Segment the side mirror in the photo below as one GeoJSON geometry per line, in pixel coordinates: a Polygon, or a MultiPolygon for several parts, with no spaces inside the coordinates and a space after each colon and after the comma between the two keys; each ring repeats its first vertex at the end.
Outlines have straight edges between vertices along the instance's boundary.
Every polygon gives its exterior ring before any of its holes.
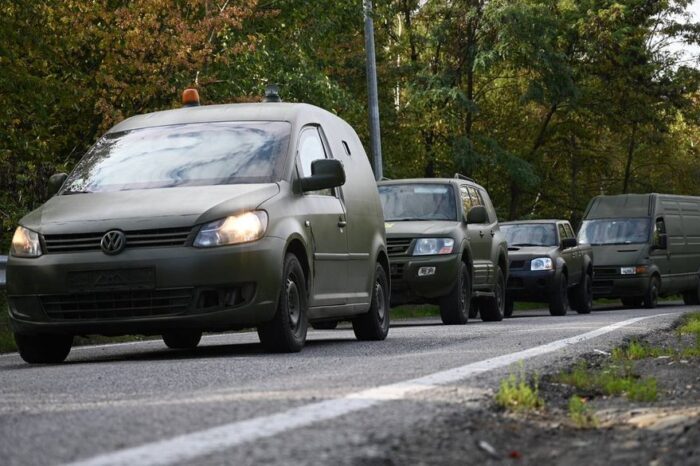
{"type": "Polygon", "coordinates": [[[320,159],[312,162],[311,167],[312,176],[301,179],[301,187],[304,192],[314,191],[333,188],[341,186],[345,183],[346,178],[343,166],[341,162],[333,159],[320,159]]]}
{"type": "Polygon", "coordinates": [[[562,250],[564,250],[572,248],[578,246],[578,241],[574,238],[566,238],[562,240],[561,245],[562,250]]]}
{"type": "Polygon", "coordinates": [[[68,176],[65,172],[52,175],[49,179],[48,186],[49,195],[52,196],[56,194],[60,189],[66,180],[68,176]]]}
{"type": "Polygon", "coordinates": [[[488,223],[488,216],[486,208],[483,206],[473,206],[469,211],[467,217],[467,223],[472,224],[481,224],[488,223]]]}
{"type": "Polygon", "coordinates": [[[666,250],[668,247],[668,235],[666,234],[658,234],[655,239],[653,246],[652,244],[653,249],[666,250]]]}

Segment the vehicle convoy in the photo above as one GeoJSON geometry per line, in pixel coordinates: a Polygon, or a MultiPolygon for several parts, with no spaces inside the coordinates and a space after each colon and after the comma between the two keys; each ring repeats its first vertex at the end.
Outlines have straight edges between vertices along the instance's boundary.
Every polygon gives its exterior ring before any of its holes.
{"type": "Polygon", "coordinates": [[[483,320],[502,321],[505,302],[505,287],[508,273],[507,246],[499,227],[497,216],[486,190],[471,180],[459,176],[452,179],[411,179],[379,182],[379,192],[385,216],[388,250],[391,262],[392,305],[407,303],[439,303],[442,321],[446,324],[465,324],[477,305],[483,320]]]}
{"type": "Polygon", "coordinates": [[[593,255],[590,245],[578,244],[573,229],[567,220],[535,220],[501,223],[501,230],[504,234],[508,243],[509,257],[509,276],[507,287],[505,314],[507,318],[512,315],[515,301],[548,302],[551,315],[558,316],[566,315],[570,306],[580,314],[590,313],[592,309],[593,255]]]}
{"type": "Polygon", "coordinates": [[[621,298],[624,306],[654,308],[659,296],[682,294],[685,304],[700,304],[700,197],[659,194],[626,194],[613,196],[599,196],[592,199],[587,208],[578,236],[579,242],[592,245],[595,257],[593,292],[596,297],[621,298]]]}
{"type": "Polygon", "coordinates": [[[388,333],[390,284],[382,211],[371,167],[358,136],[346,122],[326,111],[306,104],[269,103],[197,106],[130,117],[109,130],[86,154],[70,174],[53,175],[51,183],[58,192],[48,202],[22,219],[14,237],[7,270],[7,285],[11,322],[21,356],[29,363],[61,362],[68,355],[74,335],[97,334],[109,335],[140,334],[161,335],[168,348],[188,349],[198,345],[203,332],[256,327],[263,346],[270,351],[296,352],[305,344],[308,323],[350,319],[358,339],[383,340],[388,333]]]}

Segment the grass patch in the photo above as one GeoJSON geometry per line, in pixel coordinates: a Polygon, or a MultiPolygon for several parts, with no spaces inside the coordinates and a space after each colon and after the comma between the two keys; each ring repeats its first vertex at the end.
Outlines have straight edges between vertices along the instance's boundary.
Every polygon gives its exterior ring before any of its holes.
{"type": "Polygon", "coordinates": [[[609,396],[625,396],[632,401],[647,402],[656,401],[658,396],[657,381],[653,378],[641,378],[634,374],[630,363],[626,361],[622,364],[610,363],[601,368],[592,368],[585,362],[580,362],[571,371],[561,373],[557,378],[557,382],[573,386],[579,393],[588,394],[601,394],[609,396]]]}
{"type": "Polygon", "coordinates": [[[632,361],[663,356],[675,356],[676,352],[671,349],[656,347],[634,340],[627,345],[613,349],[612,354],[613,361],[621,362],[626,361],[632,361]]]}
{"type": "Polygon", "coordinates": [[[574,394],[569,400],[568,407],[568,415],[572,422],[579,428],[594,428],[598,426],[598,420],[588,405],[586,399],[580,397],[574,394]]]}
{"type": "Polygon", "coordinates": [[[495,400],[498,406],[510,411],[519,412],[531,411],[539,409],[544,406],[544,402],[539,395],[538,379],[535,377],[531,385],[527,380],[522,370],[518,375],[512,374],[506,379],[501,381],[495,400]]]}

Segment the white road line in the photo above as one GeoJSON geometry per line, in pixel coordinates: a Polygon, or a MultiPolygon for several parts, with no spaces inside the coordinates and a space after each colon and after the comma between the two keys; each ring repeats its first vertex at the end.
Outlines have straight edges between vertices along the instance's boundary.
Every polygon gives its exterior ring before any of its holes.
{"type": "Polygon", "coordinates": [[[553,352],[603,335],[644,320],[670,314],[659,314],[626,320],[575,336],[525,350],[473,363],[414,379],[349,394],[344,397],[310,404],[275,414],[232,423],[139,446],[108,453],[70,464],[70,466],[131,466],[136,464],[142,466],[166,465],[190,460],[234,447],[244,443],[276,435],[292,429],[305,427],[323,421],[332,419],[392,400],[399,400],[411,395],[469,378],[491,370],[508,366],[519,361],[553,352]]]}

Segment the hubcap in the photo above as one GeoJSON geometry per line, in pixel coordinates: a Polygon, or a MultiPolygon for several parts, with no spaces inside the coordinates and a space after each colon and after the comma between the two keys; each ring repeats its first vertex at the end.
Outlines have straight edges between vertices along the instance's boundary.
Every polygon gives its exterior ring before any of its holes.
{"type": "Polygon", "coordinates": [[[288,278],[286,283],[287,305],[290,325],[291,329],[296,330],[299,325],[301,316],[301,307],[300,298],[297,285],[291,278],[288,278]]]}
{"type": "Polygon", "coordinates": [[[375,300],[377,304],[377,313],[380,321],[383,321],[385,316],[386,311],[385,306],[385,295],[383,287],[378,280],[375,284],[374,294],[375,292],[375,300]]]}

